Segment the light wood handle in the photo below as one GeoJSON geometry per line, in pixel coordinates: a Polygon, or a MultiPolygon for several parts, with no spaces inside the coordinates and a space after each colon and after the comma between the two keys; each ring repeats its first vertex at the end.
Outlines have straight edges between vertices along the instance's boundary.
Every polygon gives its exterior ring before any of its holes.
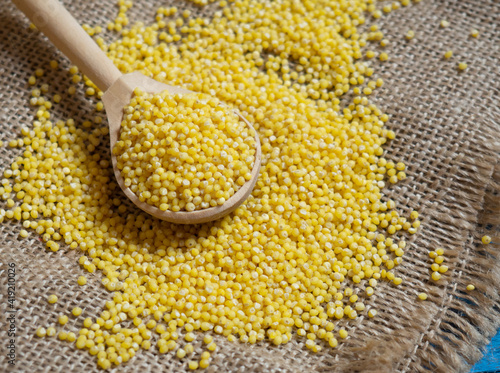
{"type": "Polygon", "coordinates": [[[105,92],[122,74],[113,63],[58,0],[12,0],[15,5],[32,21],[35,26],[47,36],[55,46],[65,54],[101,91],[105,92]]]}

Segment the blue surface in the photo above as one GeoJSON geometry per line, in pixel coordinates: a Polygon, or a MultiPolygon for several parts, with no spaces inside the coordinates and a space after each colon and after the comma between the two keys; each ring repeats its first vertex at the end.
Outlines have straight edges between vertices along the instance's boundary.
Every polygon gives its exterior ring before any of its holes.
{"type": "Polygon", "coordinates": [[[500,372],[500,331],[499,331],[488,346],[483,358],[479,362],[475,364],[471,370],[471,373],[485,373],[500,372]]]}

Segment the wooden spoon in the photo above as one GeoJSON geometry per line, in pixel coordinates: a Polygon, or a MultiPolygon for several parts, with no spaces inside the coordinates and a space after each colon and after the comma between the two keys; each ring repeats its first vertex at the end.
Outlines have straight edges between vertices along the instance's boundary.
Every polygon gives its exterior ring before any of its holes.
{"type": "MultiPolygon", "coordinates": [[[[119,136],[123,113],[123,108],[130,102],[134,89],[138,87],[148,93],[158,93],[166,90],[172,94],[183,94],[191,92],[179,87],[167,85],[145,76],[139,72],[123,75],[113,63],[58,0],[12,0],[15,5],[51,40],[53,44],[67,56],[104,94],[102,98],[108,118],[111,150],[113,149],[119,136]]],[[[138,207],[155,217],[172,223],[189,224],[196,224],[216,220],[233,211],[246,200],[252,191],[258,178],[261,162],[261,150],[259,138],[256,134],[256,153],[254,165],[251,173],[252,177],[231,197],[222,205],[192,212],[182,211],[177,212],[161,210],[140,200],[124,183],[114,155],[111,155],[114,173],[120,187],[130,200],[138,207]]],[[[253,128],[251,124],[236,111],[237,115],[246,123],[248,127],[253,128]]]]}

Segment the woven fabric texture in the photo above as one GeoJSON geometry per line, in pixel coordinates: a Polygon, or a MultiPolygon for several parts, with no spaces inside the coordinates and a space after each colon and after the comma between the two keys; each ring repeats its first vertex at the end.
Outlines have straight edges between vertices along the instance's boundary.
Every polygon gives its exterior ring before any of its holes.
{"type": "MultiPolygon", "coordinates": [[[[397,272],[404,282],[397,288],[383,281],[369,303],[379,311],[377,317],[340,321],[351,335],[335,349],[326,348],[317,354],[307,351],[303,338],[275,348],[265,341],[254,345],[231,342],[217,335],[215,339],[219,348],[206,372],[360,372],[364,371],[399,372],[466,372],[481,356],[481,349],[500,325],[500,235],[496,234],[500,216],[500,137],[500,3],[496,0],[424,0],[385,15],[377,22],[391,43],[386,49],[391,57],[386,63],[373,62],[377,76],[384,78],[385,84],[374,96],[374,101],[391,116],[387,126],[396,132],[396,139],[386,146],[387,158],[407,163],[408,178],[384,191],[404,211],[418,210],[423,221],[418,233],[409,239],[409,248],[397,272]],[[430,279],[428,251],[442,246],[447,252],[448,273],[437,284],[430,279]],[[487,246],[480,244],[482,234],[491,234],[494,242],[487,246]],[[457,61],[466,61],[470,67],[464,72],[457,71],[457,61]],[[428,291],[429,300],[421,303],[416,296],[420,291],[428,291]],[[404,36],[409,29],[415,30],[415,38],[408,42],[404,36]],[[452,48],[455,58],[445,61],[443,53],[452,48]],[[469,36],[472,27],[481,31],[478,39],[469,36]],[[451,22],[445,30],[438,26],[442,18],[451,22]],[[465,287],[475,283],[476,291],[466,292],[465,287]]],[[[56,325],[58,316],[78,305],[83,307],[85,315],[96,317],[111,295],[100,285],[101,274],[88,275],[77,263],[79,252],[62,249],[56,253],[48,252],[35,231],[26,239],[19,239],[20,223],[8,220],[0,225],[0,371],[27,372],[99,372],[94,357],[54,338],[38,338],[33,335],[38,326],[56,325]],[[17,315],[16,366],[9,366],[5,352],[7,337],[6,269],[9,262],[16,263],[16,299],[17,315]],[[77,286],[76,277],[86,274],[90,283],[85,287],[77,286]],[[56,293],[60,300],[55,306],[47,304],[46,295],[56,293]]],[[[21,127],[31,125],[35,112],[29,104],[30,90],[27,81],[37,67],[47,67],[50,60],[57,59],[66,69],[70,64],[41,34],[28,28],[28,21],[8,0],[0,1],[0,140],[7,141],[19,136],[21,127]]],[[[115,372],[177,372],[187,370],[187,364],[174,358],[173,352],[161,355],[154,348],[139,353],[129,362],[111,370],[115,372]]],[[[81,23],[104,26],[116,16],[116,7],[111,0],[67,1],[63,2],[81,23]]],[[[75,95],[64,99],[53,109],[56,117],[82,121],[95,115],[82,85],[75,95]]],[[[138,0],[129,12],[132,22],[153,20],[155,8],[174,3],[167,0],[138,0]]],[[[62,70],[46,71],[50,74],[44,78],[54,92],[66,92],[69,77],[62,70]]],[[[5,169],[22,150],[2,146],[0,150],[0,170],[5,169]]],[[[193,9],[196,14],[209,14],[215,7],[198,8],[187,2],[175,1],[176,7],[193,9]]],[[[71,319],[65,330],[77,332],[82,320],[71,319]]],[[[108,41],[117,36],[107,33],[108,41]]]]}

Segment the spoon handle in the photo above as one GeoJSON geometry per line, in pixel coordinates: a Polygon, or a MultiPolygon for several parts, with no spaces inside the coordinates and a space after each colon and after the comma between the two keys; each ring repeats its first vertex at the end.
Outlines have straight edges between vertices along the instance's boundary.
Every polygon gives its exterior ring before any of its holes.
{"type": "Polygon", "coordinates": [[[68,57],[101,91],[105,92],[122,74],[118,69],[94,41],[58,0],[12,0],[15,5],[34,23],[36,27],[48,37],[52,43],[68,57]]]}

